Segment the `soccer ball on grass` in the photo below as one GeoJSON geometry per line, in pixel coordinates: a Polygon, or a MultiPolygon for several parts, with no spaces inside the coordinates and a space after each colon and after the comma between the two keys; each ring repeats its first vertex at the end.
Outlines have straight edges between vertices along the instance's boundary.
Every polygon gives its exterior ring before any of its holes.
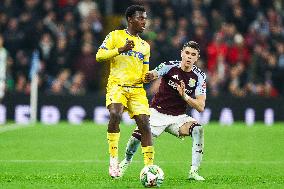
{"type": "Polygon", "coordinates": [[[160,187],[163,182],[164,178],[164,173],[162,169],[159,166],[155,165],[149,165],[151,166],[146,166],[141,170],[140,175],[140,180],[143,186],[148,187],[160,187]]]}

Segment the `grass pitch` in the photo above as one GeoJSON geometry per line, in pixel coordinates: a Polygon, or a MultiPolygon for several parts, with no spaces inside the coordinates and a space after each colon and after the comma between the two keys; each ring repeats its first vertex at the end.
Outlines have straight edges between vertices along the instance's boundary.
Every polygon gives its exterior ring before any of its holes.
{"type": "MultiPolygon", "coordinates": [[[[98,125],[89,122],[79,126],[69,125],[65,122],[55,126],[38,125],[31,127],[26,127],[15,129],[6,129],[15,126],[11,125],[0,127],[0,188],[7,189],[15,189],[64,188],[68,189],[89,188],[143,188],[139,180],[139,173],[143,166],[141,148],[135,156],[134,160],[123,178],[118,180],[111,179],[108,174],[108,157],[106,135],[106,126],[98,125]]],[[[205,126],[205,152],[200,173],[207,181],[200,182],[186,180],[191,160],[191,139],[181,140],[166,133],[159,138],[155,140],[155,164],[159,165],[165,173],[165,179],[161,188],[229,188],[284,188],[284,123],[279,123],[269,127],[259,123],[249,128],[241,123],[226,127],[212,123],[205,126]]],[[[121,138],[119,146],[120,160],[122,160],[126,142],[135,126],[121,126],[121,138]]]]}

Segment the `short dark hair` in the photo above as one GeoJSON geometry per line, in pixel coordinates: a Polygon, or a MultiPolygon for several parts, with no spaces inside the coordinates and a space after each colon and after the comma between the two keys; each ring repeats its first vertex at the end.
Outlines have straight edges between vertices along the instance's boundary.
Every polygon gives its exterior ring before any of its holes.
{"type": "Polygon", "coordinates": [[[126,20],[128,20],[128,17],[132,17],[136,12],[137,11],[139,11],[146,12],[144,7],[141,5],[132,5],[130,6],[126,9],[125,14],[126,20]]]}
{"type": "Polygon", "coordinates": [[[200,55],[200,48],[198,43],[194,41],[189,41],[187,42],[183,45],[183,49],[186,49],[184,48],[189,47],[197,50],[200,55]]]}

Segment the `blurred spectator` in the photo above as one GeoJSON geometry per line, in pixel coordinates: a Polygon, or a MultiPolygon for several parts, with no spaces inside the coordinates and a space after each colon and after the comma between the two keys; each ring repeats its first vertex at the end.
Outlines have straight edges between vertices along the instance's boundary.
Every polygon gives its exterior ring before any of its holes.
{"type": "Polygon", "coordinates": [[[30,67],[29,62],[30,60],[26,52],[22,50],[18,50],[20,51],[17,51],[15,59],[15,63],[14,70],[15,73],[19,72],[23,73],[26,77],[28,76],[30,67]]]}
{"type": "Polygon", "coordinates": [[[45,63],[48,67],[49,70],[51,70],[50,66],[52,65],[52,59],[55,55],[55,46],[54,42],[50,33],[43,33],[40,39],[39,44],[39,48],[38,46],[41,56],[41,58],[45,63]]]}
{"type": "Polygon", "coordinates": [[[89,90],[95,91],[99,89],[101,82],[102,77],[102,73],[101,64],[99,64],[96,60],[94,46],[93,48],[92,44],[86,42],[82,45],[81,50],[81,52],[76,59],[73,66],[74,70],[82,72],[85,78],[87,86],[88,86],[89,90]]]}
{"type": "Polygon", "coordinates": [[[27,78],[24,73],[19,72],[19,74],[18,72],[16,76],[15,87],[15,91],[19,93],[27,94],[27,90],[26,92],[28,82],[27,79],[27,78]]]}
{"type": "Polygon", "coordinates": [[[233,13],[230,17],[229,16],[227,21],[234,24],[236,27],[238,32],[241,32],[239,33],[244,34],[247,30],[248,24],[246,19],[244,19],[244,11],[241,5],[239,4],[235,4],[235,6],[234,4],[232,8],[233,10],[232,14],[233,13]]]}
{"type": "Polygon", "coordinates": [[[230,65],[235,65],[233,64],[241,63],[245,65],[246,67],[250,62],[250,56],[248,48],[246,46],[243,36],[240,34],[236,34],[234,37],[234,43],[228,49],[227,56],[227,60],[230,65]]]}
{"type": "Polygon", "coordinates": [[[83,19],[90,15],[90,13],[94,10],[96,10],[98,6],[97,7],[97,3],[91,0],[82,0],[78,3],[77,7],[80,14],[81,18],[83,18],[83,19]]]}
{"type": "Polygon", "coordinates": [[[85,82],[85,77],[83,73],[79,71],[80,72],[75,73],[71,81],[71,85],[69,89],[69,93],[72,95],[76,95],[76,96],[80,95],[84,95],[86,93],[85,82]]]}
{"type": "Polygon", "coordinates": [[[67,40],[65,36],[62,36],[57,39],[56,50],[52,59],[50,62],[52,64],[47,65],[47,69],[49,72],[51,76],[53,76],[57,75],[59,71],[65,68],[70,68],[70,53],[68,48],[67,47],[67,40]]]}
{"type": "Polygon", "coordinates": [[[233,66],[232,67],[230,70],[229,77],[227,81],[226,80],[225,90],[231,94],[232,95],[239,97],[244,97],[247,93],[245,83],[245,77],[244,68],[245,68],[243,64],[237,64],[233,66]]]}
{"type": "Polygon", "coordinates": [[[217,32],[221,27],[225,20],[223,16],[222,18],[222,16],[218,10],[214,9],[211,12],[211,17],[209,17],[210,22],[209,23],[213,33],[217,32]]]}
{"type": "Polygon", "coordinates": [[[7,62],[6,77],[6,90],[10,92],[13,91],[14,91],[15,87],[15,82],[13,74],[13,67],[14,63],[12,58],[10,57],[8,57],[7,62]]]}
{"type": "Polygon", "coordinates": [[[207,69],[209,73],[213,73],[217,71],[218,63],[224,61],[227,54],[228,48],[227,44],[224,41],[223,34],[219,33],[217,33],[213,39],[213,41],[209,43],[209,44],[206,50],[207,50],[207,69]]]}
{"type": "Polygon", "coordinates": [[[283,95],[284,93],[284,41],[277,43],[276,60],[277,68],[275,72],[277,72],[272,76],[276,88],[279,92],[279,93],[283,95]]]}
{"type": "Polygon", "coordinates": [[[6,89],[6,81],[7,73],[8,55],[9,57],[8,52],[5,48],[4,45],[4,39],[1,33],[0,34],[0,102],[1,102],[3,97],[4,97],[6,89]]]}
{"type": "MultiPolygon", "coordinates": [[[[210,38],[208,32],[207,32],[205,27],[201,26],[197,26],[199,27],[196,27],[193,34],[192,39],[193,40],[197,42],[198,42],[199,45],[201,49],[206,49],[206,48],[208,45],[208,39],[210,38]]],[[[200,58],[204,60],[205,59],[206,61],[206,50],[205,52],[204,50],[200,52],[200,56],[201,56],[200,58]]]]}
{"type": "Polygon", "coordinates": [[[69,89],[71,84],[70,83],[69,78],[71,73],[69,69],[64,69],[60,71],[57,76],[52,82],[50,88],[48,89],[48,93],[50,94],[57,95],[61,95],[68,94],[68,89],[69,89]]]}
{"type": "Polygon", "coordinates": [[[93,11],[92,9],[87,19],[90,25],[91,25],[91,29],[92,29],[91,31],[93,32],[96,39],[102,40],[102,33],[104,28],[103,27],[101,19],[101,16],[98,11],[94,9],[93,11]]]}
{"type": "Polygon", "coordinates": [[[5,39],[5,44],[9,52],[11,53],[12,57],[14,57],[17,51],[18,50],[24,47],[23,40],[24,42],[24,34],[19,27],[18,19],[14,17],[15,18],[10,18],[8,22],[7,28],[4,32],[3,35],[5,39]]]}

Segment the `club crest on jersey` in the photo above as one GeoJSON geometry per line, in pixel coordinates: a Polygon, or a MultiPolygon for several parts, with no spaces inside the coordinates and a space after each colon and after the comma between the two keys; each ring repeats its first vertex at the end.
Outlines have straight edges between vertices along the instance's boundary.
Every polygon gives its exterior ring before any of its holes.
{"type": "Polygon", "coordinates": [[[196,83],[196,80],[191,78],[190,78],[188,83],[189,87],[194,87],[196,83]]]}
{"type": "Polygon", "coordinates": [[[177,80],[179,80],[177,73],[176,75],[174,75],[171,77],[177,80]]]}

